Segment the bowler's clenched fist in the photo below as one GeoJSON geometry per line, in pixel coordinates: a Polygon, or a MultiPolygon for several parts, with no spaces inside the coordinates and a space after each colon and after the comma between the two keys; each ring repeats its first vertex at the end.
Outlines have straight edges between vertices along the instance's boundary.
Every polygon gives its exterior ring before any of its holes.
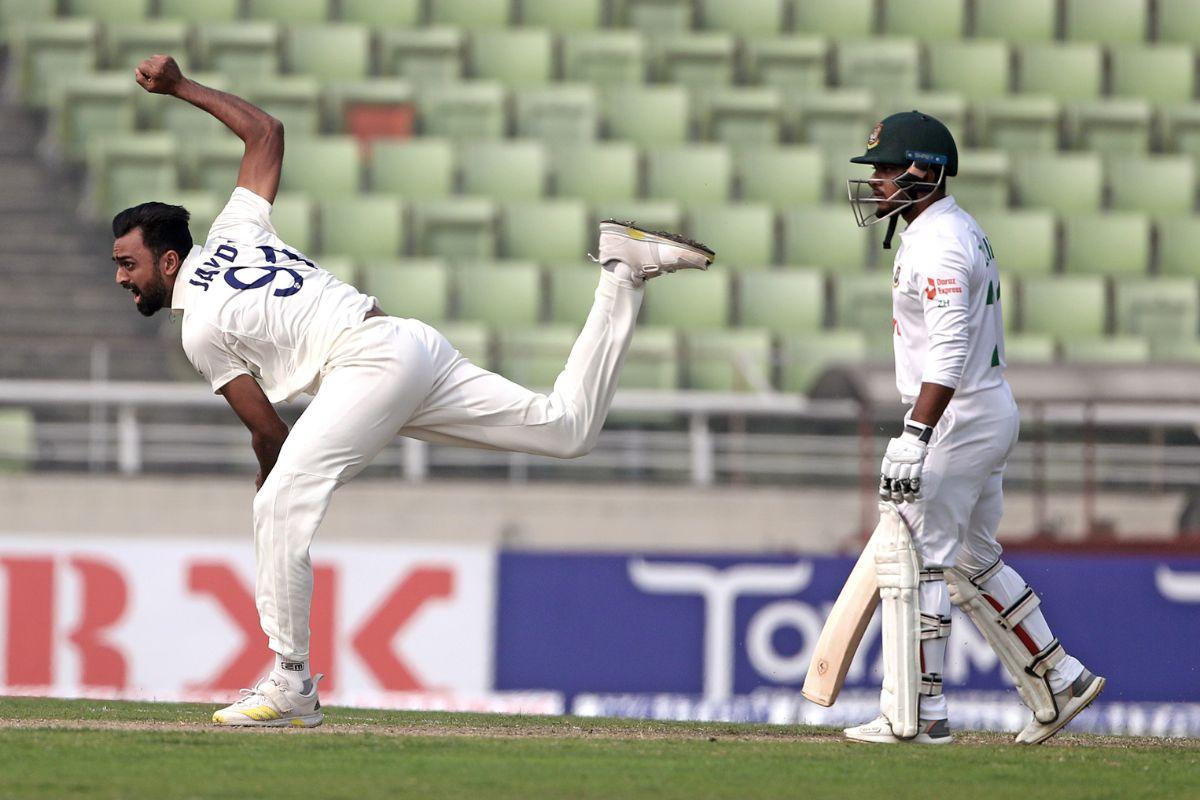
{"type": "Polygon", "coordinates": [[[149,92],[170,95],[174,95],[183,79],[181,70],[173,57],[166,55],[153,55],[140,63],[135,72],[135,76],[139,85],[149,92]]]}

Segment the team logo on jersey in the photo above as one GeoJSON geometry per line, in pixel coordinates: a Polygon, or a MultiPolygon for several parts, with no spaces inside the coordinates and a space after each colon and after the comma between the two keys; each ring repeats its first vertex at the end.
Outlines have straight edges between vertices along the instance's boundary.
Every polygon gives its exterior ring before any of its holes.
{"type": "Polygon", "coordinates": [[[893,289],[898,288],[900,283],[900,276],[901,268],[899,264],[896,264],[893,274],[893,289]]]}
{"type": "Polygon", "coordinates": [[[873,148],[879,144],[883,126],[882,122],[878,122],[871,132],[867,140],[866,149],[869,150],[873,148]]]}

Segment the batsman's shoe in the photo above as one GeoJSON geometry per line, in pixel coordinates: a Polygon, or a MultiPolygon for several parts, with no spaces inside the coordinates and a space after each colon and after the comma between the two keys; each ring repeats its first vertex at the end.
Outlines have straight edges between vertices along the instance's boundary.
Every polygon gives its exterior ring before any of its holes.
{"type": "Polygon", "coordinates": [[[889,721],[885,716],[881,715],[870,722],[844,729],[844,736],[853,741],[890,744],[920,744],[935,745],[948,744],[954,741],[946,719],[932,720],[919,719],[919,733],[911,739],[901,739],[894,735],[889,721]]]}
{"type": "Polygon", "coordinates": [[[1038,744],[1056,734],[1091,703],[1099,694],[1105,685],[1106,679],[1091,673],[1085,668],[1078,678],[1063,691],[1054,695],[1055,703],[1060,712],[1052,722],[1043,723],[1033,718],[1017,736],[1015,741],[1019,744],[1038,744]]]}
{"type": "Polygon", "coordinates": [[[705,270],[715,259],[715,252],[704,245],[674,233],[650,231],[639,227],[634,223],[606,219],[600,225],[599,254],[596,260],[603,265],[613,261],[622,261],[632,269],[636,281],[642,281],[682,269],[696,269],[705,270]]]}
{"type": "Polygon", "coordinates": [[[242,697],[235,703],[215,712],[212,718],[214,723],[227,726],[290,727],[315,727],[322,724],[324,717],[318,697],[317,684],[323,678],[322,674],[313,675],[310,693],[304,694],[292,688],[285,678],[271,674],[252,689],[241,689],[242,697]]]}

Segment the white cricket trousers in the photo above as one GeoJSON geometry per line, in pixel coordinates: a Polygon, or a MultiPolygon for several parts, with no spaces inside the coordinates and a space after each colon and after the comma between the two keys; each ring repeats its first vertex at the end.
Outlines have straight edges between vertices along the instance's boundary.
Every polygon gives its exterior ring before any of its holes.
{"type": "MultiPolygon", "coordinates": [[[[1002,548],[996,537],[1003,511],[1003,472],[1019,436],[1019,412],[1007,381],[994,388],[953,398],[935,429],[923,465],[921,497],[914,503],[900,504],[900,511],[913,530],[914,544],[926,569],[956,566],[969,574],[980,572],[1001,558],[1002,548]]],[[[983,590],[1007,607],[1022,594],[1027,583],[1008,565],[982,585],[983,590]]],[[[921,613],[949,620],[952,609],[945,581],[932,581],[920,584],[921,613]]],[[[943,674],[947,637],[922,641],[922,673],[943,674]]],[[[1064,690],[1082,672],[1082,665],[1070,655],[1049,673],[1052,692],[1064,690]]],[[[1041,649],[1054,639],[1040,609],[1036,609],[1021,624],[1041,649]]],[[[921,697],[920,712],[921,719],[940,719],[948,716],[944,693],[921,697]]]]}
{"type": "Polygon", "coordinates": [[[388,317],[372,317],[339,338],[329,356],[316,396],[289,433],[276,464],[254,499],[257,609],[271,649],[289,660],[307,660],[309,652],[309,619],[312,589],[310,545],[336,488],[360,472],[398,434],[430,441],[564,458],[581,457],[593,448],[609,409],[643,298],[644,291],[602,269],[593,307],[550,394],[539,394],[468,362],[437,330],[417,320],[388,317]]]}

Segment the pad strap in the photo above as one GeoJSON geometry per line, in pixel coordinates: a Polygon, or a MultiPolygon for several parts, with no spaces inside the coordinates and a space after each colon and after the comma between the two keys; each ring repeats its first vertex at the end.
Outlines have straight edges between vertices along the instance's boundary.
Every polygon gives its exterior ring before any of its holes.
{"type": "Polygon", "coordinates": [[[951,617],[932,614],[921,613],[920,618],[921,627],[920,636],[921,640],[925,640],[945,638],[949,636],[951,631],[951,617]]]}
{"type": "Polygon", "coordinates": [[[943,679],[941,674],[937,673],[922,673],[918,690],[921,695],[932,697],[943,693],[943,679]]]}

